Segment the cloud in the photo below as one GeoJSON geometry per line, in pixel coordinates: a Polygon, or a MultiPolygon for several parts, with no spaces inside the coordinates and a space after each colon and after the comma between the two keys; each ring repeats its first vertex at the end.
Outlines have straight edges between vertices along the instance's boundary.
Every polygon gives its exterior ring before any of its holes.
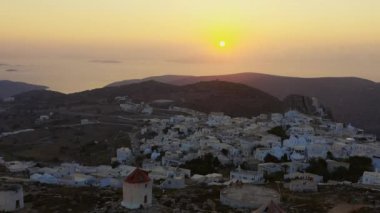
{"type": "Polygon", "coordinates": [[[215,58],[197,57],[189,57],[187,58],[179,58],[164,60],[167,62],[171,63],[188,64],[197,64],[214,63],[221,63],[225,61],[222,59],[215,58]]]}
{"type": "Polygon", "coordinates": [[[18,72],[20,70],[14,69],[7,69],[4,71],[9,72],[18,72]]]}
{"type": "Polygon", "coordinates": [[[122,63],[122,61],[116,60],[92,60],[89,62],[94,63],[98,63],[113,64],[122,63]]]}
{"type": "Polygon", "coordinates": [[[9,66],[9,65],[4,63],[0,63],[0,66],[9,66]]]}

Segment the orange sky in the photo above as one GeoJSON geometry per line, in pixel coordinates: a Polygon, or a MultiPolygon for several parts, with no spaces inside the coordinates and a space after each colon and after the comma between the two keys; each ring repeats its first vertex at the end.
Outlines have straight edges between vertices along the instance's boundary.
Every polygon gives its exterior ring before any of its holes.
{"type": "Polygon", "coordinates": [[[102,86],[113,81],[165,74],[207,75],[243,72],[259,72],[273,74],[309,77],[316,76],[359,76],[380,82],[380,0],[309,0],[305,1],[295,0],[191,0],[156,0],[152,1],[134,0],[37,0],[0,0],[0,65],[0,79],[18,80],[47,85],[53,89],[68,92],[102,86]],[[219,46],[220,41],[225,41],[225,48],[219,46]],[[16,72],[6,72],[10,69],[19,70],[16,72]]]}

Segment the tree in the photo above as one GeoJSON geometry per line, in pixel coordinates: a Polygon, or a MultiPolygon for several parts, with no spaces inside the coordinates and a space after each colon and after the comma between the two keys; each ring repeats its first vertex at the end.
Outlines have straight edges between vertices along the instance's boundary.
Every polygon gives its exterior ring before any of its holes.
{"type": "Polygon", "coordinates": [[[284,154],[281,158],[281,162],[290,162],[288,158],[287,154],[284,154]]]}
{"type": "Polygon", "coordinates": [[[269,134],[275,135],[281,138],[282,141],[286,139],[289,139],[289,136],[287,134],[285,129],[281,126],[277,126],[269,130],[268,131],[269,134]]]}
{"type": "Polygon", "coordinates": [[[222,149],[221,151],[223,155],[228,156],[229,152],[227,149],[222,149]]]}
{"type": "Polygon", "coordinates": [[[350,180],[352,182],[357,182],[361,176],[362,176],[364,171],[373,171],[372,163],[372,159],[367,157],[363,157],[355,156],[349,158],[349,165],[350,163],[348,174],[348,180],[350,180]]]}
{"type": "Polygon", "coordinates": [[[221,164],[219,160],[210,153],[209,153],[201,157],[197,158],[187,162],[183,165],[184,168],[189,169],[190,169],[193,174],[197,174],[204,175],[211,173],[215,173],[217,171],[216,169],[221,167],[221,164]]]}
{"type": "Polygon", "coordinates": [[[268,153],[265,157],[264,160],[265,163],[270,162],[275,163],[279,163],[280,161],[274,156],[268,153]]]}
{"type": "Polygon", "coordinates": [[[270,174],[264,174],[264,179],[269,182],[282,181],[284,177],[284,174],[286,174],[282,171],[277,171],[279,172],[275,172],[270,174]]]}
{"type": "Polygon", "coordinates": [[[317,158],[319,159],[313,159],[309,161],[310,165],[306,170],[306,172],[307,172],[319,175],[324,177],[323,178],[324,182],[326,182],[329,178],[329,172],[327,168],[327,164],[325,160],[321,158],[317,158]]]}
{"type": "Polygon", "coordinates": [[[284,169],[284,173],[287,173],[289,168],[289,165],[285,164],[283,164],[282,167],[284,169]]]}
{"type": "Polygon", "coordinates": [[[329,151],[327,153],[327,159],[335,160],[335,158],[333,154],[329,151]]]}
{"type": "Polygon", "coordinates": [[[348,169],[345,169],[347,168],[341,166],[341,167],[336,168],[333,172],[330,173],[330,179],[338,181],[343,181],[347,178],[348,174],[348,169]]]}

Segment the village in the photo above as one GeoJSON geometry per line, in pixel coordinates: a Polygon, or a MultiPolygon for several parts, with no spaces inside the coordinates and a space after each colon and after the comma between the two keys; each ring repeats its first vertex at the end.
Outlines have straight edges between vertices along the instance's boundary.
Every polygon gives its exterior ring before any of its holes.
{"type": "MultiPolygon", "coordinates": [[[[294,110],[283,113],[261,114],[253,118],[231,117],[218,112],[207,114],[180,107],[170,107],[170,110],[179,113],[168,118],[145,118],[143,127],[135,133],[130,147],[119,147],[108,165],[87,166],[74,162],[66,162],[53,166],[41,166],[39,162],[27,161],[7,161],[0,157],[0,165],[6,168],[4,182],[11,184],[0,187],[0,211],[15,211],[24,207],[22,186],[18,184],[14,185],[12,180],[21,180],[25,183],[71,187],[88,187],[123,191],[117,209],[149,209],[153,211],[160,203],[155,196],[161,195],[167,190],[180,192],[196,186],[202,186],[206,188],[217,188],[219,205],[240,211],[251,210],[258,212],[286,212],[283,207],[286,202],[286,198],[281,189],[296,193],[317,194],[321,188],[339,186],[370,190],[380,190],[380,147],[375,136],[349,124],[338,123],[323,117],[323,112],[318,115],[306,115],[294,110]]],[[[122,111],[151,115],[155,108],[144,103],[136,104],[124,97],[115,97],[122,111]]],[[[83,119],[79,125],[95,125],[99,123],[83,119]]],[[[42,115],[36,122],[42,122],[50,117],[42,115]]],[[[201,207],[187,207],[197,212],[201,207]]],[[[23,131],[1,135],[22,134],[23,131]]],[[[207,205],[211,207],[217,205],[210,201],[207,205]]],[[[160,103],[169,101],[161,99],[160,103]]]]}

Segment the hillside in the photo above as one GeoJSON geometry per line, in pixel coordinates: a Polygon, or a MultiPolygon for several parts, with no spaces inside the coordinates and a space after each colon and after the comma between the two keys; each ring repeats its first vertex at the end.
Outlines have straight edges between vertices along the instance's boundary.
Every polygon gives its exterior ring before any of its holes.
{"type": "Polygon", "coordinates": [[[0,99],[12,96],[25,92],[35,90],[43,90],[47,89],[47,87],[38,85],[29,84],[20,82],[16,82],[4,80],[0,80],[0,99]]]}
{"type": "MultiPolygon", "coordinates": [[[[148,78],[175,85],[183,85],[202,81],[219,80],[240,83],[259,89],[280,99],[284,99],[287,96],[295,94],[312,97],[317,97],[323,105],[327,106],[331,110],[334,117],[338,121],[350,123],[363,128],[370,132],[376,133],[380,135],[380,116],[379,112],[380,106],[380,84],[367,80],[353,77],[317,78],[303,78],[276,76],[255,73],[242,73],[238,74],[215,76],[204,76],[200,77],[192,76],[166,76],[152,77],[148,78]]],[[[130,81],[120,81],[108,86],[128,84],[130,81]]],[[[135,83],[137,80],[133,80],[135,83]]]]}
{"type": "Polygon", "coordinates": [[[91,100],[108,99],[117,96],[126,95],[138,101],[150,102],[159,99],[169,99],[175,101],[176,105],[190,108],[204,112],[220,111],[233,116],[250,116],[268,112],[279,112],[283,111],[283,105],[280,100],[257,89],[240,84],[227,82],[217,81],[201,82],[183,86],[178,86],[152,81],[146,81],[144,82],[131,84],[118,87],[108,87],[69,95],[68,99],[75,100],[91,100]]]}

